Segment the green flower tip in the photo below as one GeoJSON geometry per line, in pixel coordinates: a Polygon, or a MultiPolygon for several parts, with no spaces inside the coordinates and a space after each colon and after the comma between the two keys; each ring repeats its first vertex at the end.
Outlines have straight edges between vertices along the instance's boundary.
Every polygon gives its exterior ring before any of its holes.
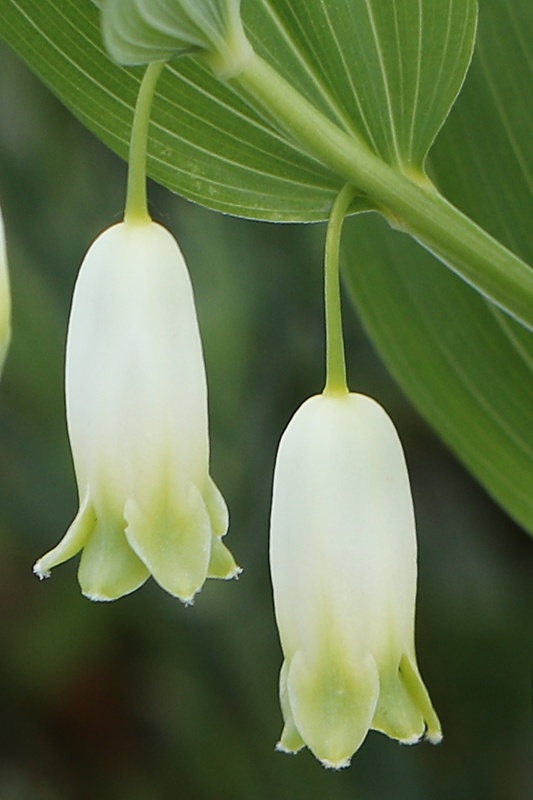
{"type": "Polygon", "coordinates": [[[33,570],[41,579],[49,576],[51,569],[81,552],[78,576],[83,595],[93,600],[110,601],[136,590],[151,576],[167,591],[189,605],[208,577],[230,579],[241,572],[222,540],[228,528],[228,512],[221,494],[209,475],[209,455],[206,377],[192,289],[186,265],[177,243],[169,232],[153,222],[127,222],[113,226],[98,237],[85,257],[76,283],[67,338],[66,375],[67,421],[80,498],[79,512],[59,545],[38,560],[33,570]]]}

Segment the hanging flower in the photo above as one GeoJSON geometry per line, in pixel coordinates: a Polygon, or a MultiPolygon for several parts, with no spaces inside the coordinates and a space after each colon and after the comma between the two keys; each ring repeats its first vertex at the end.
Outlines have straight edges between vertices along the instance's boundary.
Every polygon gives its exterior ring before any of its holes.
{"type": "Polygon", "coordinates": [[[433,744],[441,740],[441,727],[417,668],[414,641],[414,619],[416,584],[416,536],[411,494],[402,448],[391,420],[377,402],[363,395],[344,393],[312,397],[298,410],[285,431],[280,444],[275,471],[271,525],[271,565],[276,615],[285,660],[280,674],[280,697],[285,726],[277,749],[294,753],[305,745],[328,767],[345,767],[372,728],[409,745],[425,735],[433,744]]]}
{"type": "Polygon", "coordinates": [[[94,242],[84,259],[75,289],[68,333],[66,361],[67,421],[81,504],[77,515],[60,544],[36,562],[35,571],[40,577],[48,577],[50,569],[82,551],[78,577],[84,595],[94,600],[112,600],[135,590],[151,575],[167,591],[189,604],[207,577],[231,578],[240,572],[221,539],[227,531],[228,519],[225,502],[209,474],[209,454],[206,382],[202,350],[189,275],[177,242],[166,229],[148,220],[122,222],[104,231],[94,242]]]}
{"type": "Polygon", "coordinates": [[[9,282],[7,257],[3,219],[0,210],[0,374],[1,374],[11,335],[11,306],[9,282]]]}

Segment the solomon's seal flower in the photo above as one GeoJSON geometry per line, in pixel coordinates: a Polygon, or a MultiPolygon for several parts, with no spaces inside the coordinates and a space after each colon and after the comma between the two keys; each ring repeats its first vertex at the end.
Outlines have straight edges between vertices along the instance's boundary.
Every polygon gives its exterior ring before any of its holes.
{"type": "Polygon", "coordinates": [[[223,498],[209,475],[209,455],[206,382],[201,344],[188,270],[176,241],[166,229],[148,220],[122,222],[104,231],[91,246],[83,262],[76,285],[68,331],[66,366],[67,420],[79,492],[80,510],[61,543],[37,562],[35,572],[44,578],[51,568],[82,551],[78,577],[83,593],[93,600],[112,600],[135,590],[151,575],[166,591],[189,603],[208,577],[231,578],[240,571],[221,540],[227,529],[227,511],[223,498]]]}
{"type": "Polygon", "coordinates": [[[7,257],[5,241],[4,227],[1,211],[0,214],[0,376],[11,337],[11,306],[9,282],[7,257]]]}
{"type": "Polygon", "coordinates": [[[281,440],[275,471],[271,525],[271,565],[277,621],[285,660],[280,675],[280,696],[285,726],[277,749],[294,753],[306,744],[326,766],[345,767],[371,728],[410,745],[425,735],[434,744],[441,739],[441,727],[417,668],[414,640],[414,619],[416,584],[416,534],[410,488],[402,448],[392,422],[379,404],[365,395],[342,392],[317,396],[306,401],[290,422],[281,440]]]}

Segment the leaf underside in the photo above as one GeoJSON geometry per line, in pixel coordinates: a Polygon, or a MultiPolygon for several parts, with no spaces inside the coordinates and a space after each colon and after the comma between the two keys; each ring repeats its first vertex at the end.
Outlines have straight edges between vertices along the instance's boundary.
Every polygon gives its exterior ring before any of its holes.
{"type": "MultiPolygon", "coordinates": [[[[307,0],[303,11],[290,0],[243,0],[242,11],[252,45],[326,115],[348,131],[356,128],[385,160],[420,172],[426,154],[460,88],[471,57],[476,21],[476,0],[362,0],[307,0]]],[[[149,174],[157,181],[188,198],[219,211],[251,218],[278,221],[313,221],[325,219],[342,181],[288,140],[238,96],[229,84],[221,84],[197,60],[186,56],[169,64],[160,82],[154,106],[150,145],[149,174]]],[[[113,64],[101,48],[98,10],[93,3],[70,0],[0,0],[0,34],[83,122],[122,157],[126,157],[133,110],[142,69],[123,69],[113,64]]]]}
{"type": "MultiPolygon", "coordinates": [[[[367,215],[346,224],[346,274],[357,306],[386,363],[417,407],[494,497],[528,532],[533,533],[533,335],[485,301],[475,292],[405,236],[392,231],[380,220],[367,215]]],[[[533,39],[533,7],[528,0],[486,0],[481,10],[478,41],[472,67],[462,92],[431,154],[431,174],[446,196],[529,263],[533,260],[531,229],[533,185],[533,154],[529,132],[533,126],[533,108],[530,99],[533,71],[530,43],[533,39]]]]}

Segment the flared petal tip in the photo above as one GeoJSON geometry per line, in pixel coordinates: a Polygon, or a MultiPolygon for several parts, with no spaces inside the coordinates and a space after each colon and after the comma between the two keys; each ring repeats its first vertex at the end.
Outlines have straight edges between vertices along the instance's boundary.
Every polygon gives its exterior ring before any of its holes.
{"type": "MultiPolygon", "coordinates": [[[[92,602],[109,603],[131,594],[143,585],[146,579],[144,576],[143,579],[131,583],[119,585],[113,585],[112,583],[91,585],[80,579],[81,595],[92,602]]],[[[80,573],[77,577],[81,578],[80,573]]]]}
{"type": "Polygon", "coordinates": [[[235,565],[235,568],[229,573],[225,576],[224,575],[223,580],[231,580],[233,579],[238,580],[244,569],[237,565],[235,565]]]}
{"type": "Polygon", "coordinates": [[[331,761],[327,759],[320,759],[320,761],[325,768],[337,771],[349,767],[351,762],[351,758],[350,757],[339,760],[331,761]]]}
{"type": "MultiPolygon", "coordinates": [[[[189,595],[175,594],[165,587],[167,591],[180,600],[185,607],[190,607],[194,605],[197,596],[203,587],[203,585],[189,595]]],[[[243,569],[235,565],[231,572],[229,572],[223,575],[208,575],[208,577],[215,577],[227,581],[234,579],[237,581],[243,569]]]]}
{"type": "Polygon", "coordinates": [[[212,537],[210,558],[207,577],[225,580],[230,580],[239,576],[242,570],[237,564],[231,553],[219,538],[213,535],[212,537]]]}
{"type": "Polygon", "coordinates": [[[111,602],[117,599],[117,597],[113,597],[107,596],[100,594],[92,594],[82,591],[82,594],[84,597],[92,602],[111,602]]]}
{"type": "Polygon", "coordinates": [[[442,732],[439,730],[428,730],[423,734],[416,734],[411,737],[400,739],[398,740],[401,745],[411,746],[419,743],[423,739],[436,746],[442,742],[443,738],[442,732]]]}
{"type": "Polygon", "coordinates": [[[182,603],[184,607],[188,608],[193,606],[195,601],[196,595],[196,593],[189,597],[179,597],[178,595],[178,598],[182,603]]]}
{"type": "MultiPolygon", "coordinates": [[[[333,759],[322,758],[317,755],[317,757],[325,768],[335,770],[343,769],[350,766],[351,760],[351,756],[332,760],[333,759]]],[[[298,753],[306,744],[299,745],[295,744],[291,746],[291,745],[285,742],[284,743],[283,738],[275,745],[275,751],[285,754],[294,755],[298,753]]]]}
{"type": "Polygon", "coordinates": [[[418,744],[422,738],[422,734],[415,734],[411,737],[403,738],[398,740],[401,745],[410,746],[418,744]]]}
{"type": "Polygon", "coordinates": [[[275,751],[278,752],[289,755],[294,755],[298,753],[301,747],[295,748],[291,748],[283,744],[282,741],[278,741],[275,746],[275,751]]]}
{"type": "Polygon", "coordinates": [[[46,570],[42,565],[42,559],[40,559],[33,565],[33,573],[41,580],[48,579],[51,575],[50,570],[46,570]]]}

